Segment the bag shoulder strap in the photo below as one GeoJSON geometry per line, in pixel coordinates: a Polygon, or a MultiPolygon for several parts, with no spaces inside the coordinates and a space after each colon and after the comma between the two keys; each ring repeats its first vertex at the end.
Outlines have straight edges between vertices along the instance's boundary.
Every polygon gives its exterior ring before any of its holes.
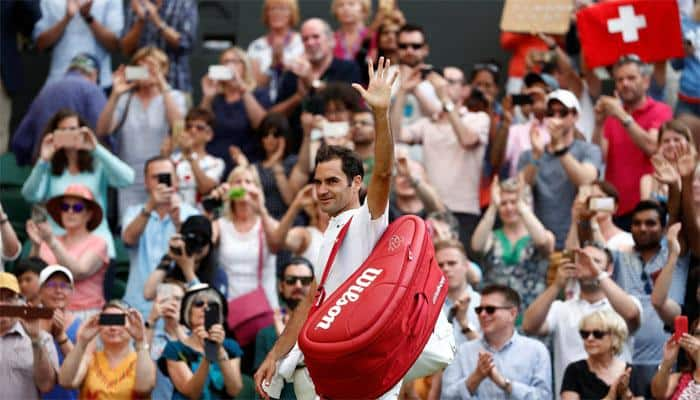
{"type": "Polygon", "coordinates": [[[352,218],[352,216],[346,223],[340,231],[337,236],[326,263],[324,269],[319,287],[318,287],[314,304],[318,306],[322,303],[325,298],[325,290],[324,286],[336,256],[349,228],[352,218]]]}
{"type": "Polygon", "coordinates": [[[134,93],[133,91],[130,91],[126,102],[124,112],[121,117],[117,124],[110,134],[111,135],[117,133],[122,127],[123,126],[128,115],[130,106],[134,93]]]}
{"type": "Polygon", "coordinates": [[[258,231],[258,266],[257,270],[258,284],[258,288],[262,288],[262,275],[264,260],[263,261],[264,253],[263,244],[264,236],[263,232],[262,221],[260,221],[260,227],[258,231]]]}

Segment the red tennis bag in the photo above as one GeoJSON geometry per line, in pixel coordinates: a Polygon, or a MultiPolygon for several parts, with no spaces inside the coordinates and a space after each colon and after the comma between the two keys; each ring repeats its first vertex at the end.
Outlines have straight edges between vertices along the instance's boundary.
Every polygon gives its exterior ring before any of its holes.
{"type": "Polygon", "coordinates": [[[341,231],[332,250],[317,293],[317,300],[313,306],[297,341],[304,355],[305,362],[318,394],[328,399],[364,399],[377,398],[392,388],[405,375],[421,354],[433,330],[447,294],[446,280],[435,259],[432,241],[424,221],[416,216],[403,216],[390,224],[365,262],[338,288],[326,300],[323,287],[330,268],[350,222],[341,231]]]}

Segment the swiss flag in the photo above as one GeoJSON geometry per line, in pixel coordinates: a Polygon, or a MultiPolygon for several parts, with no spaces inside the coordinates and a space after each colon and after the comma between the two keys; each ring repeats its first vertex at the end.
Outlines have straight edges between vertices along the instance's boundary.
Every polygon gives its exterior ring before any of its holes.
{"type": "Polygon", "coordinates": [[[661,61],[684,55],[678,6],[676,0],[615,0],[596,4],[582,9],[577,14],[577,24],[585,61],[588,67],[606,66],[613,64],[623,55],[636,54],[645,62],[661,61]]]}

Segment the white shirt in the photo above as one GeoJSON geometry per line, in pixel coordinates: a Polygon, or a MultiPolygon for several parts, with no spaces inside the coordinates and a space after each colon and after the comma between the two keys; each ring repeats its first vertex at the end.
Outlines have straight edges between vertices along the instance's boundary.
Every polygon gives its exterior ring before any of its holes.
{"type": "MultiPolygon", "coordinates": [[[[218,252],[218,265],[225,270],[228,280],[228,288],[227,299],[230,300],[255,290],[258,286],[257,272],[258,268],[259,230],[262,229],[260,220],[247,232],[239,232],[231,221],[225,217],[218,220],[220,230],[218,252]]],[[[278,308],[278,296],[276,286],[276,256],[270,253],[266,243],[263,243],[263,261],[262,286],[268,299],[269,305],[274,309],[278,308]]]]}
{"type": "MultiPolygon", "coordinates": [[[[582,339],[579,334],[579,322],[587,315],[599,310],[614,310],[606,297],[595,303],[591,303],[578,297],[565,301],[557,300],[552,303],[546,318],[546,323],[553,336],[553,346],[555,381],[555,391],[558,399],[565,369],[572,362],[587,358],[582,339]]],[[[626,362],[632,362],[631,351],[633,347],[632,335],[630,333],[619,357],[626,362]]],[[[631,297],[642,315],[642,306],[638,299],[631,297]]]]}
{"type": "MultiPolygon", "coordinates": [[[[199,202],[197,199],[197,184],[190,162],[184,158],[181,152],[172,154],[171,159],[176,166],[176,173],[178,177],[178,190],[181,196],[182,200],[188,203],[194,207],[198,206],[199,202]]],[[[219,183],[221,181],[225,166],[225,162],[220,158],[207,154],[202,159],[198,159],[198,154],[193,152],[192,156],[193,160],[196,160],[200,167],[207,176],[219,183]]]]}
{"type": "Polygon", "coordinates": [[[325,266],[336,239],[340,231],[352,216],[352,220],[346,235],[339,249],[328,276],[324,287],[327,298],[355,272],[369,256],[377,242],[388,226],[388,204],[382,215],[376,219],[372,220],[366,201],[361,207],[346,211],[330,219],[328,227],[324,233],[317,261],[314,266],[316,279],[320,283],[325,266]]]}
{"type": "Polygon", "coordinates": [[[577,129],[583,133],[587,141],[590,142],[595,126],[595,118],[594,105],[588,89],[587,83],[584,80],[581,95],[578,99],[579,101],[581,111],[578,119],[575,124],[577,129]]]}
{"type": "MultiPolygon", "coordinates": [[[[310,236],[310,241],[305,251],[300,255],[310,261],[312,265],[318,264],[317,263],[320,250],[323,240],[323,234],[320,230],[315,227],[311,226],[307,226],[306,229],[310,236]]],[[[321,268],[324,266],[315,267],[315,271],[321,268]]]]}
{"type": "MultiPolygon", "coordinates": [[[[264,73],[271,66],[272,60],[272,49],[266,36],[262,36],[250,43],[247,50],[247,55],[251,60],[255,60],[259,63],[260,71],[264,73]]],[[[285,42],[283,53],[283,64],[288,65],[293,61],[304,54],[304,48],[301,36],[298,32],[290,32],[288,41],[285,42]]]]}

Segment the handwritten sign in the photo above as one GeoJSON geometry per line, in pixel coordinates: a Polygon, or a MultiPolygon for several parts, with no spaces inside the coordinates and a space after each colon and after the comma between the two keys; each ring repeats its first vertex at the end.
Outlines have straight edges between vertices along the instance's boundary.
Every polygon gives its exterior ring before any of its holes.
{"type": "Polygon", "coordinates": [[[551,34],[564,34],[568,31],[572,12],[574,5],[572,0],[506,0],[504,6],[500,26],[502,31],[529,33],[539,32],[551,34]]]}

